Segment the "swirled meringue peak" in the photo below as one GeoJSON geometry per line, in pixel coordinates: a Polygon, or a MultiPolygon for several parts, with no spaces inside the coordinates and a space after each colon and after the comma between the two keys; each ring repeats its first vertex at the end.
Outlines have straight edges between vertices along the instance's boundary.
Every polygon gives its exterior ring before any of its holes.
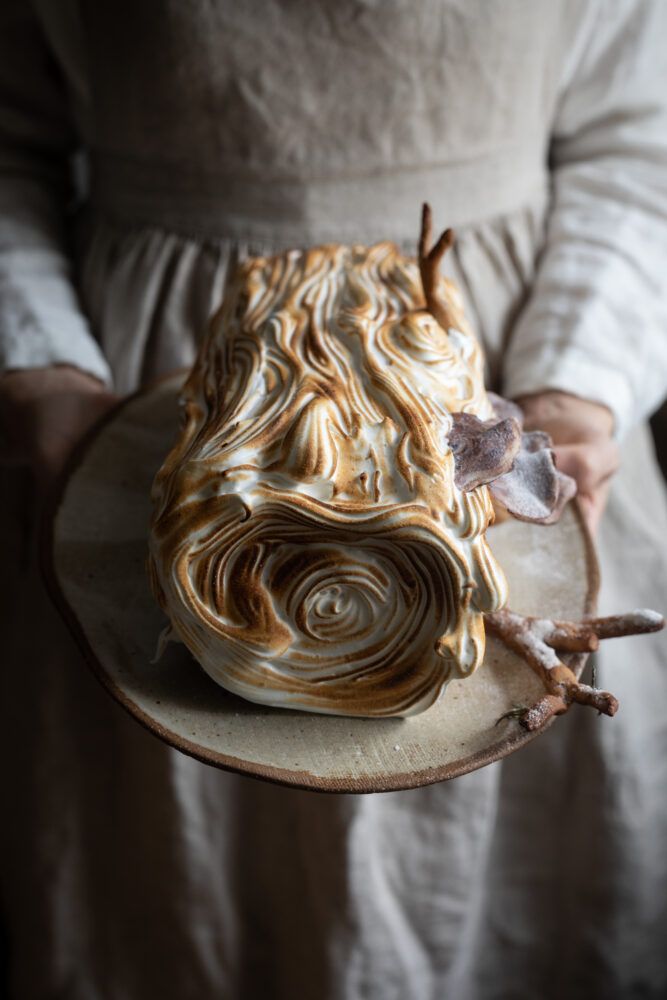
{"type": "Polygon", "coordinates": [[[455,413],[465,412],[487,422],[494,414],[484,388],[480,347],[465,323],[456,286],[441,277],[437,288],[453,324],[445,330],[425,306],[417,261],[402,256],[392,243],[369,247],[332,245],[246,261],[237,268],[182,392],[182,429],[154,482],[149,565],[153,593],[171,620],[171,636],[182,641],[212,678],[227,689],[254,702],[316,712],[360,716],[409,716],[430,707],[451,679],[468,675],[480,664],[484,651],[483,612],[499,609],[506,601],[506,581],[484,538],[493,513],[486,483],[463,490],[455,481],[455,457],[448,441],[455,413]]]}

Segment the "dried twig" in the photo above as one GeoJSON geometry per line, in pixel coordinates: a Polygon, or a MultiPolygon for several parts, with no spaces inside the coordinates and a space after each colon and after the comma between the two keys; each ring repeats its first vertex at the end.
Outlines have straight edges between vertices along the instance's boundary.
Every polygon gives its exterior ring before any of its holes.
{"type": "Polygon", "coordinates": [[[447,303],[438,294],[439,270],[440,262],[454,241],[454,232],[450,229],[446,229],[440,236],[435,245],[431,247],[432,237],[432,214],[430,205],[424,203],[422,209],[422,217],[421,230],[418,248],[419,264],[422,283],[427,308],[445,331],[455,324],[447,303]]]}
{"type": "Polygon", "coordinates": [[[601,639],[659,631],[665,624],[663,617],[654,611],[642,610],[619,615],[588,619],[578,623],[523,616],[506,609],[485,616],[487,627],[523,658],[544,682],[548,693],[520,717],[522,727],[532,731],[541,727],[554,715],[563,713],[575,702],[592,706],[602,713],[613,717],[618,708],[618,701],[611,693],[580,683],[574,672],[559,659],[556,650],[571,652],[591,652],[597,649],[601,639]]]}
{"type": "Polygon", "coordinates": [[[507,719],[514,719],[520,721],[528,710],[527,706],[518,704],[514,704],[512,708],[500,716],[495,722],[495,726],[497,726],[503,721],[507,719]]]}

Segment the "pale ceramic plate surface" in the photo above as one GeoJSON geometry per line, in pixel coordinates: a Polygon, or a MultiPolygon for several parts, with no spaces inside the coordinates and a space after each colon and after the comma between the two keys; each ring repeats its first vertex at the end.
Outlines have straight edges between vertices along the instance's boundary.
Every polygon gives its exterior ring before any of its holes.
{"type": "MultiPolygon", "coordinates": [[[[483,666],[470,678],[452,682],[440,702],[422,715],[407,719],[353,719],[260,707],[230,695],[208,678],[183,646],[170,644],[159,663],[152,663],[158,636],[166,620],[151,596],[145,571],[151,480],[178,431],[177,395],[184,375],[178,374],[127,400],[97,429],[73,464],[49,519],[45,541],[45,569],[51,592],[92,667],[109,692],[139,721],[172,746],[209,764],[290,785],[325,791],[381,791],[413,787],[460,775],[515,751],[533,739],[512,719],[497,720],[516,705],[531,705],[544,692],[540,683],[524,662],[491,637],[483,666]]],[[[557,526],[533,526],[510,520],[491,529],[489,539],[509,579],[512,609],[520,612],[577,619],[594,611],[598,566],[577,508],[571,504],[557,526]]],[[[574,666],[581,670],[585,657],[579,657],[574,666]]]]}

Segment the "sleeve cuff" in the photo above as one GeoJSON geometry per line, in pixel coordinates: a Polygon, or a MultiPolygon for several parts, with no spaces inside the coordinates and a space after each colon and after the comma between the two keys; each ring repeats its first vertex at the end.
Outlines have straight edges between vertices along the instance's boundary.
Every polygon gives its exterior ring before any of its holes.
{"type": "Polygon", "coordinates": [[[113,383],[112,374],[108,364],[97,344],[89,336],[73,345],[71,336],[49,333],[49,337],[40,337],[38,332],[32,332],[28,336],[24,331],[21,337],[0,345],[0,372],[11,370],[39,368],[55,365],[70,365],[88,373],[102,382],[107,388],[111,388],[113,383]]]}
{"type": "Polygon", "coordinates": [[[520,356],[514,356],[509,363],[503,377],[503,394],[509,398],[550,390],[566,392],[608,407],[614,416],[614,437],[620,440],[634,423],[634,400],[629,380],[618,369],[606,366],[598,359],[591,358],[588,354],[570,349],[564,353],[557,353],[542,346],[538,351],[521,351],[520,356]]]}
{"type": "Polygon", "coordinates": [[[38,309],[29,309],[23,297],[17,296],[15,301],[5,302],[0,324],[0,371],[46,367],[54,365],[70,365],[91,374],[110,389],[113,383],[113,376],[109,365],[99,345],[92,335],[84,318],[72,310],[41,301],[38,309]]]}

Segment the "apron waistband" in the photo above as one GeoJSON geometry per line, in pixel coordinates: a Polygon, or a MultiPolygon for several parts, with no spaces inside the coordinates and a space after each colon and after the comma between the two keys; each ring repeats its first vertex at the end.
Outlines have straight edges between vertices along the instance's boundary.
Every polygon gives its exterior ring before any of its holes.
{"type": "Polygon", "coordinates": [[[384,239],[408,241],[417,239],[422,201],[431,202],[436,227],[462,227],[512,212],[547,194],[547,173],[544,163],[526,165],[527,151],[508,147],[467,161],[332,178],[261,179],[251,174],[200,171],[162,163],[141,161],[104,152],[93,154],[91,166],[91,195],[94,208],[125,226],[152,226],[196,237],[216,239],[223,238],[297,246],[329,242],[373,242],[384,239]]]}

